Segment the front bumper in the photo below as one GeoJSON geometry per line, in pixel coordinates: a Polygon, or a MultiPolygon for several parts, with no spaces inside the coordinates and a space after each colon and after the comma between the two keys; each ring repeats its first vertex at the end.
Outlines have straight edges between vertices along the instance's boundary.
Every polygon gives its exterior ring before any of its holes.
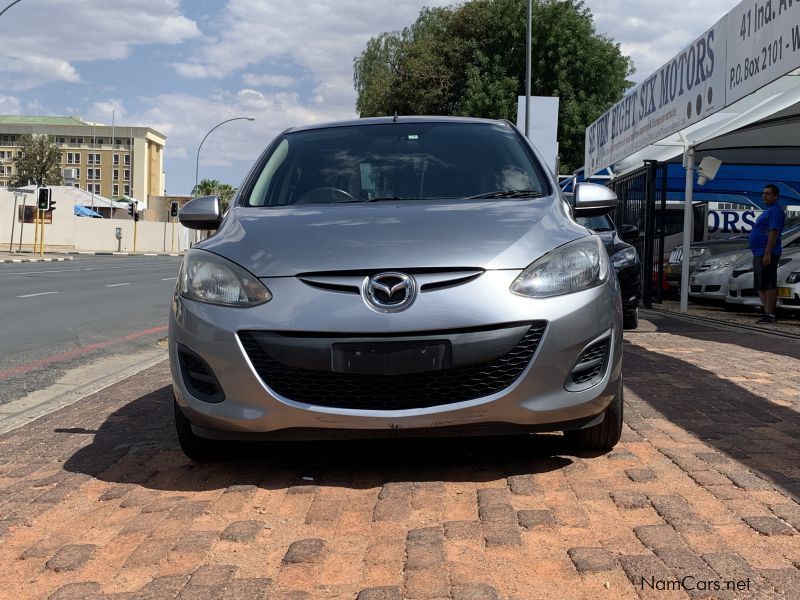
{"type": "MultiPolygon", "coordinates": [[[[537,430],[592,425],[617,393],[621,375],[622,343],[621,302],[617,280],[612,277],[602,286],[565,296],[545,299],[522,298],[506,291],[520,271],[490,271],[464,285],[421,294],[410,309],[396,314],[379,314],[366,308],[360,297],[310,288],[295,278],[264,279],[274,297],[270,303],[247,309],[231,309],[175,298],[169,324],[169,349],[175,399],[199,436],[229,439],[269,438],[291,431],[302,432],[303,437],[327,437],[326,432],[356,430],[391,433],[401,430],[427,431],[431,429],[507,427],[537,430]],[[449,403],[382,410],[315,404],[314,395],[299,399],[280,394],[263,378],[243,344],[240,331],[279,332],[289,339],[336,337],[343,341],[367,337],[374,340],[435,336],[427,332],[490,330],[493,325],[545,323],[533,356],[510,385],[479,397],[449,403]],[[178,352],[179,344],[192,351],[210,367],[225,395],[222,402],[207,402],[192,394],[182,374],[178,352]],[[568,383],[577,359],[586,348],[604,339],[608,341],[608,352],[597,382],[587,388],[568,383]]],[[[322,362],[313,368],[324,369],[322,362]]]]}
{"type": "Polygon", "coordinates": [[[728,281],[730,277],[730,270],[722,269],[717,269],[710,271],[696,272],[690,276],[689,285],[689,297],[725,301],[728,295],[728,281]]]}
{"type": "Polygon", "coordinates": [[[757,292],[754,288],[753,277],[753,272],[748,272],[738,276],[729,278],[727,295],[725,299],[726,302],[733,305],[758,307],[762,305],[757,292]]]}

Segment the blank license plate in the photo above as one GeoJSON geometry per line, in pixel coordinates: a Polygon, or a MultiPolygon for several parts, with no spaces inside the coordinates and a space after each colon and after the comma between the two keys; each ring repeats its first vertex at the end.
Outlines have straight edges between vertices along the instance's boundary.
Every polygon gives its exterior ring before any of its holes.
{"type": "Polygon", "coordinates": [[[786,287],[780,287],[779,286],[777,295],[781,298],[792,298],[793,296],[792,292],[792,288],[786,287]]]}
{"type": "Polygon", "coordinates": [[[440,370],[451,365],[451,350],[449,341],[436,341],[434,342],[397,342],[332,344],[332,368],[333,372],[382,375],[395,375],[440,370]]]}

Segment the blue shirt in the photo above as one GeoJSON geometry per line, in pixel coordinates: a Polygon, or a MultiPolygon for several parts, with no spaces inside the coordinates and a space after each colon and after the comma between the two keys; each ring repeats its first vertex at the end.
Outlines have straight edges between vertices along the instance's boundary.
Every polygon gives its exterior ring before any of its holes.
{"type": "Polygon", "coordinates": [[[770,231],[777,230],[779,235],[776,244],[772,250],[772,254],[781,254],[782,250],[780,233],[782,232],[785,220],[785,213],[780,205],[777,201],[765,209],[757,219],[749,235],[749,246],[754,256],[762,256],[764,255],[770,231]]]}

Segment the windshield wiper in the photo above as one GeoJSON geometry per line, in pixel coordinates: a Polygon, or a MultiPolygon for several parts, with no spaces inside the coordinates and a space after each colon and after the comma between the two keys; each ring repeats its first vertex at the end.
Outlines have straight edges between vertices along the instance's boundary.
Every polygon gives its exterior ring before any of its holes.
{"type": "Polygon", "coordinates": [[[481,199],[504,198],[531,198],[542,197],[546,194],[538,190],[526,190],[502,190],[484,193],[467,197],[464,199],[481,199]]]}

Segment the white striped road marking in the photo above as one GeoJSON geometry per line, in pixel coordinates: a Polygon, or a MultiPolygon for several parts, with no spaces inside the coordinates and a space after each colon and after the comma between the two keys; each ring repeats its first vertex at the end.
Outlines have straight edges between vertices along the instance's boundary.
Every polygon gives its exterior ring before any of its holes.
{"type": "Polygon", "coordinates": [[[58,294],[60,292],[53,291],[49,291],[51,292],[46,292],[30,294],[26,295],[16,296],[19,298],[28,298],[38,296],[54,294],[58,294]]]}
{"type": "Polygon", "coordinates": [[[176,277],[167,277],[169,278],[164,278],[160,280],[162,281],[176,280],[178,278],[176,277]]]}
{"type": "Polygon", "coordinates": [[[116,284],[109,284],[104,287],[113,287],[126,286],[131,284],[129,283],[120,283],[116,284]]]}

